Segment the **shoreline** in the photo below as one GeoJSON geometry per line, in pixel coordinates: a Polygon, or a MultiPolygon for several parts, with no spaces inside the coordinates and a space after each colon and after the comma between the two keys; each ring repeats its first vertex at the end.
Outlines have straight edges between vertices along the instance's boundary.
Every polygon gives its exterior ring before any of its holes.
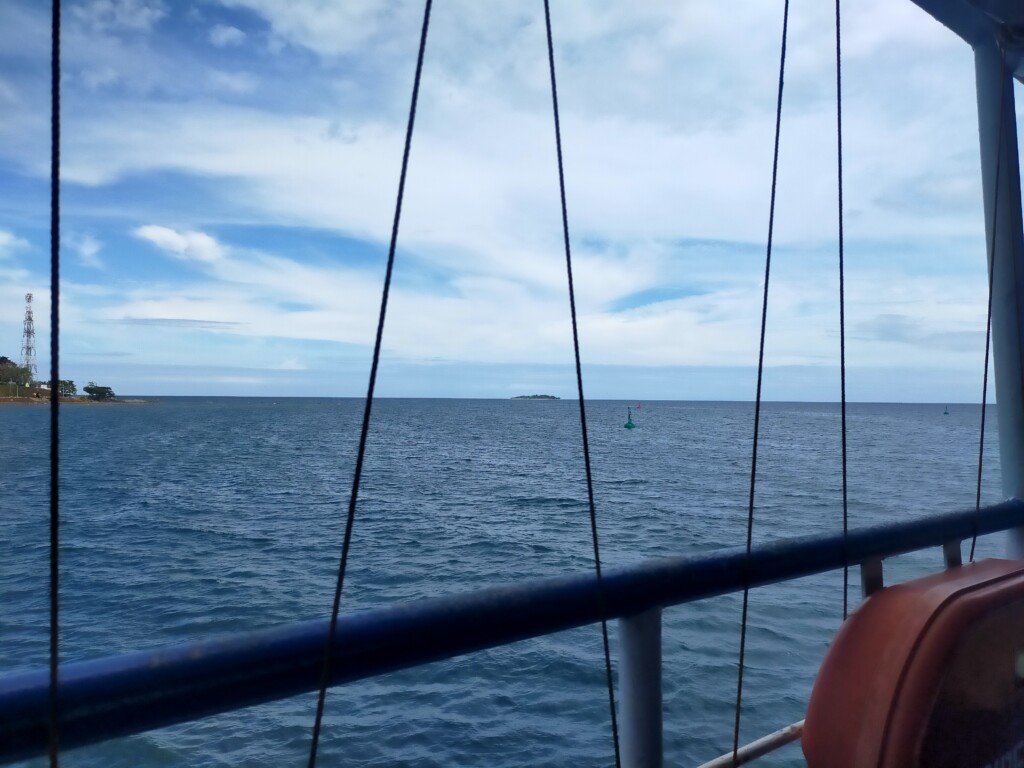
{"type": "MultiPolygon", "coordinates": [[[[91,405],[96,406],[119,405],[133,405],[154,404],[156,400],[132,399],[116,399],[103,401],[93,400],[86,397],[66,397],[58,399],[61,405],[91,405]]],[[[26,405],[30,406],[35,405],[42,406],[49,405],[51,401],[49,398],[19,397],[0,397],[0,406],[26,405]]]]}

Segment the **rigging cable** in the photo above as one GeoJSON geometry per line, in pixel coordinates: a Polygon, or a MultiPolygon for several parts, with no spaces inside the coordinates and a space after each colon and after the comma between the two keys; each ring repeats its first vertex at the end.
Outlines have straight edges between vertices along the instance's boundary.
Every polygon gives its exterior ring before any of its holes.
{"type": "Polygon", "coordinates": [[[842,110],[841,69],[840,0],[836,0],[835,21],[836,39],[837,129],[838,218],[839,280],[841,403],[842,476],[843,568],[843,621],[848,617],[848,595],[849,567],[847,547],[848,528],[847,417],[845,351],[845,307],[844,262],[843,195],[842,110]]]}
{"type": "Polygon", "coordinates": [[[50,254],[51,279],[50,284],[50,445],[49,603],[50,616],[49,639],[49,708],[48,729],[49,761],[51,768],[56,768],[59,761],[59,706],[58,693],[59,671],[59,468],[59,309],[60,287],[60,34],[61,8],[60,0],[53,0],[51,30],[51,193],[50,254]]]}
{"type": "Polygon", "coordinates": [[[566,261],[571,318],[584,459],[599,607],[613,740],[615,763],[617,767],[621,765],[620,750],[605,601],[600,557],[598,533],[589,447],[575,301],[562,150],[549,0],[544,0],[544,6],[557,158],[564,245],[566,261]]]}
{"type": "Polygon", "coordinates": [[[336,636],[341,596],[350,548],[360,481],[367,441],[390,287],[392,275],[409,159],[431,10],[432,0],[426,0],[422,25],[401,169],[379,315],[357,455],[348,507],[346,523],[327,638],[324,651],[321,680],[308,762],[309,768],[315,767],[327,689],[330,677],[331,655],[336,636]]]}
{"type": "MultiPolygon", "coordinates": [[[[1003,144],[1004,112],[1006,97],[1006,71],[1005,50],[1000,48],[1001,61],[999,119],[997,135],[996,165],[993,183],[993,203],[991,237],[988,246],[988,290],[982,396],[976,492],[976,515],[980,513],[980,503],[982,479],[987,402],[988,377],[991,341],[991,332],[995,259],[996,228],[998,220],[999,190],[1000,174],[1003,144]]],[[[977,524],[975,524],[969,555],[969,562],[974,562],[977,539],[977,524]]],[[[1015,298],[1018,302],[1017,321],[1019,338],[1019,299],[1015,281],[1015,298]]],[[[1021,371],[1022,389],[1024,391],[1024,371],[1021,371]]],[[[1015,274],[1017,260],[1013,259],[1015,274]]],[[[1020,362],[1020,352],[1017,358],[1020,362]]]]}
{"type": "MultiPolygon", "coordinates": [[[[746,557],[750,557],[752,546],[759,424],[760,415],[770,271],[778,172],[779,146],[788,24],[789,0],[785,0],[779,71],[770,205],[759,350],[752,453],[746,537],[746,557]]],[[[749,602],[749,580],[745,565],[740,644],[734,730],[733,753],[734,765],[738,757],[748,608],[749,602]]]]}

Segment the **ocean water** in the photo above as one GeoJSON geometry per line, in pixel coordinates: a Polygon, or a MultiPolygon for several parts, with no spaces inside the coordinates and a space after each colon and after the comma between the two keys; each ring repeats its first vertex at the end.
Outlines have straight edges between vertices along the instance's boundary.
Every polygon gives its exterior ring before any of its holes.
{"type": "MultiPolygon", "coordinates": [[[[329,612],[363,404],[351,399],[164,398],[147,405],[69,406],[62,409],[62,534],[61,660],[76,660],[323,616],[329,612]]],[[[342,609],[354,611],[497,583],[593,568],[577,401],[385,400],[376,401],[342,609]]],[[[320,765],[437,766],[611,765],[613,760],[599,627],[595,625],[333,689],[328,695],[320,765]]],[[[587,406],[602,554],[606,567],[742,544],[745,532],[753,418],[752,403],[595,401],[587,406]],[[627,405],[634,406],[635,431],[623,430],[627,405]]],[[[849,511],[852,527],[974,506],[980,406],[893,404],[851,404],[848,411],[849,511]]],[[[47,664],[48,409],[0,407],[0,675],[47,664]]],[[[841,619],[842,574],[833,573],[752,591],[741,732],[746,741],[800,719],[819,663],[841,619]]],[[[667,765],[693,765],[731,750],[741,596],[731,595],[664,611],[664,727],[667,765]]],[[[768,403],[762,409],[754,541],[842,529],[839,405],[768,403]]],[[[316,701],[311,694],[68,752],[61,759],[66,766],[304,766],[316,701]]],[[[989,412],[982,503],[1000,499],[997,440],[993,408],[989,412]]],[[[906,579],[940,566],[942,553],[934,550],[886,562],[886,579],[906,579]]],[[[793,744],[759,765],[802,766],[799,747],[793,744]]],[[[979,544],[979,555],[998,554],[1002,543],[993,536],[979,544]]],[[[858,575],[851,571],[851,600],[857,600],[858,575]]]]}

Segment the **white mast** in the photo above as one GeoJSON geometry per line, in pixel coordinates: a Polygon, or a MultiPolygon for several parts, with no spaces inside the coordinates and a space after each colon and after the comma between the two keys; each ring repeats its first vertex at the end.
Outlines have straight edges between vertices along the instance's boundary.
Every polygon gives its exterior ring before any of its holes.
{"type": "MultiPolygon", "coordinates": [[[[1024,4],[1017,0],[914,0],[914,2],[974,47],[987,253],[992,284],[992,338],[997,402],[1003,495],[1010,498],[1024,498],[1024,319],[1024,236],[1022,232],[1020,179],[1013,78],[1024,79],[1024,4]]],[[[1024,528],[1008,531],[1007,556],[1024,559],[1024,528]]]]}

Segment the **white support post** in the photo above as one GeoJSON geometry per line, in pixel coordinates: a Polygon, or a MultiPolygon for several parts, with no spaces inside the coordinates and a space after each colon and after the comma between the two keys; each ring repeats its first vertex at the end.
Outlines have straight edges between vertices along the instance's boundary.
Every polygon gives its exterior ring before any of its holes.
{"type": "MultiPolygon", "coordinates": [[[[1024,237],[1022,233],[1019,161],[1012,75],[1007,71],[995,36],[975,48],[976,79],[987,251],[994,255],[989,264],[992,281],[992,336],[998,417],[1003,495],[1008,498],[1024,498],[1024,369],[1022,365],[1022,340],[1024,301],[1024,237]]],[[[1006,549],[1008,557],[1024,559],[1024,528],[1008,531],[1006,549]]]]}
{"type": "Polygon", "coordinates": [[[661,636],[661,610],[657,608],[619,620],[621,655],[619,685],[620,692],[619,721],[621,755],[624,768],[660,768],[663,764],[663,738],[661,636]]]}

